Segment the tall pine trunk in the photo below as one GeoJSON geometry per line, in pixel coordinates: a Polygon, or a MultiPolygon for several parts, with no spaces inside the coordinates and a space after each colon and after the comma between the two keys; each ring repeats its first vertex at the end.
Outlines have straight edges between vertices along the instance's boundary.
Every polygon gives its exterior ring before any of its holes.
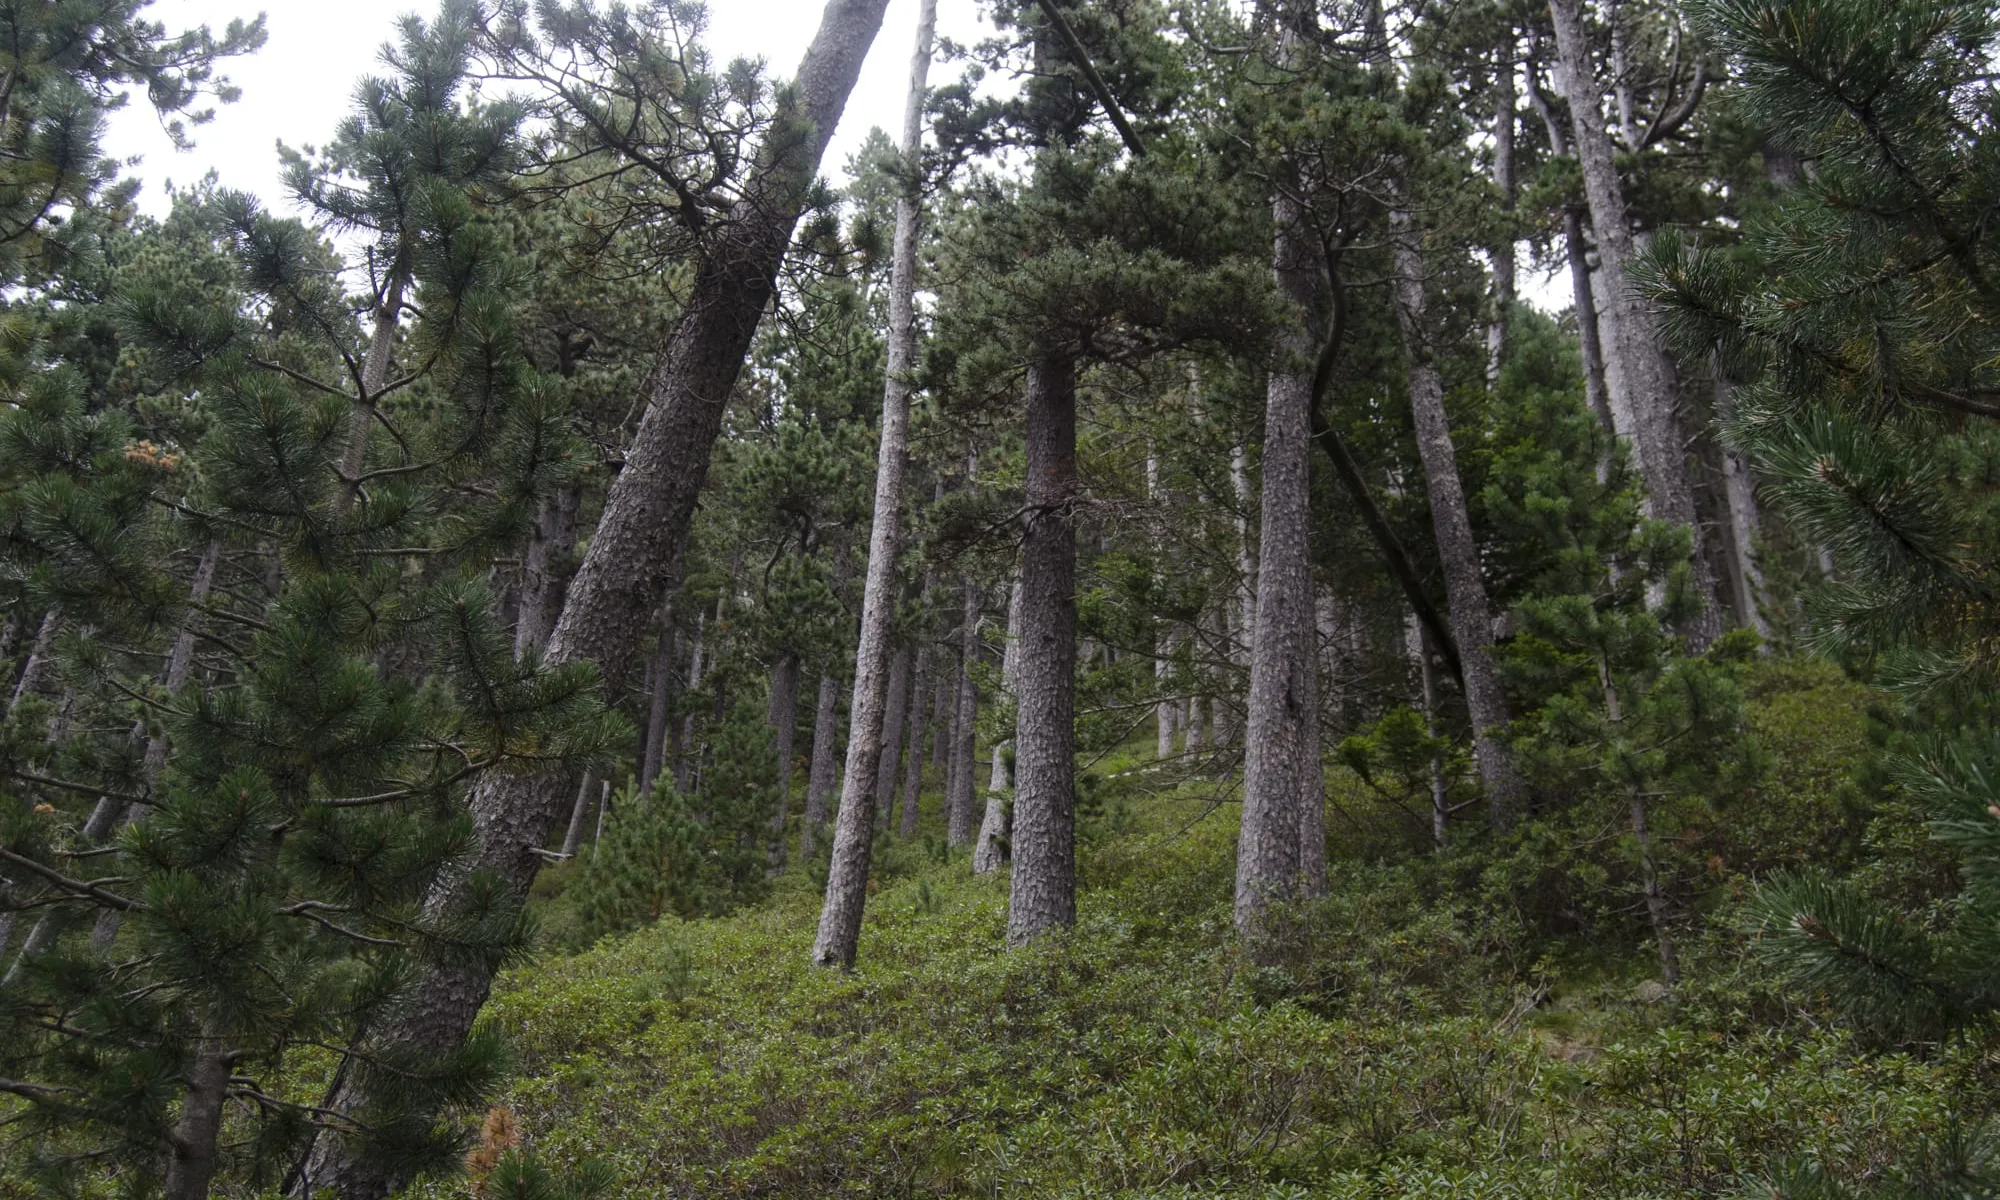
{"type": "Polygon", "coordinates": [[[851,967],[857,951],[871,851],[878,777],[884,755],[882,739],[896,589],[895,571],[902,540],[902,508],[908,444],[910,374],[915,358],[914,300],[920,196],[916,195],[925,85],[931,57],[936,0],[922,0],[909,81],[900,154],[910,178],[897,202],[893,249],[887,358],[872,529],[852,699],[846,773],[839,807],[831,867],[813,958],[821,966],[851,967]]]}
{"type": "Polygon", "coordinates": [[[1490,650],[1494,640],[1492,615],[1445,408],[1442,382],[1434,361],[1427,322],[1425,287],[1427,273],[1421,233],[1410,212],[1398,210],[1389,215],[1394,264],[1393,293],[1398,324],[1406,350],[1411,409],[1447,595],[1452,634],[1460,651],[1466,702],[1471,720],[1475,757],[1495,827],[1509,828],[1520,806],[1522,786],[1507,749],[1499,740],[1509,717],[1504,688],[1490,650]]]}
{"type": "MultiPolygon", "coordinates": [[[[689,292],[651,380],[645,411],[570,590],[545,657],[550,663],[595,662],[612,686],[623,680],[644,618],[682,550],[721,421],[757,326],[774,293],[776,272],[889,0],[828,0],[819,28],[758,149],[742,195],[719,228],[695,255],[689,292]]],[[[478,784],[470,803],[478,844],[467,865],[429,899],[431,911],[446,912],[469,899],[476,880],[497,876],[516,903],[524,899],[541,863],[535,852],[563,814],[565,773],[551,770],[491,773],[478,784]]],[[[396,1053],[443,1054],[462,1044],[487,996],[498,964],[445,957],[429,963],[394,1019],[382,1021],[364,1047],[396,1053]]],[[[380,1200],[405,1181],[405,1172],[344,1137],[322,1135],[309,1148],[299,1190],[334,1188],[343,1200],[380,1200]]],[[[362,1121],[373,1102],[390,1100],[397,1086],[394,1077],[362,1070],[351,1073],[327,1106],[362,1121]]]]}
{"type": "Polygon", "coordinates": [[[1653,516],[1688,527],[1696,545],[1691,563],[1699,609],[1680,630],[1691,652],[1703,652],[1721,633],[1721,611],[1716,579],[1704,549],[1705,534],[1697,515],[1687,461],[1686,438],[1678,412],[1676,384],[1653,315],[1625,278],[1635,250],[1623,188],[1618,178],[1611,139],[1603,123],[1601,92],[1596,81],[1580,0],[1548,0],[1562,70],[1557,75],[1570,107],[1575,151],[1581,167],[1607,295],[1601,314],[1608,328],[1607,348],[1614,392],[1625,390],[1653,516]]]}
{"type": "MultiPolygon", "coordinates": [[[[1008,807],[1011,774],[1006,765],[1012,743],[1004,741],[994,745],[990,750],[991,764],[984,815],[975,845],[972,866],[974,873],[991,873],[1006,861],[1009,852],[1010,826],[1008,807]]],[[[1010,589],[1009,614],[1001,677],[1002,699],[1014,697],[1021,633],[1022,583],[1017,576],[1010,589]]]]}
{"type": "Polygon", "coordinates": [[[1291,306],[1276,349],[1281,358],[1267,379],[1256,617],[1252,627],[1250,680],[1246,716],[1243,799],[1233,911],[1239,935],[1253,938],[1262,928],[1266,907],[1297,898],[1301,885],[1303,800],[1319,783],[1315,602],[1310,565],[1310,424],[1313,364],[1319,348],[1315,317],[1318,270],[1305,216],[1297,200],[1282,194],[1274,203],[1274,271],[1279,288],[1291,306]]]}
{"type": "Polygon", "coordinates": [[[1020,566],[1020,633],[1016,664],[1015,799],[1011,847],[1013,860],[1007,930],[1008,944],[1016,946],[1050,929],[1075,923],[1074,736],[1074,687],[1077,647],[1075,504],[1078,496],[1076,448],[1076,360],[1065,352],[1045,352],[1030,364],[1027,381],[1025,519],[1020,566]]]}

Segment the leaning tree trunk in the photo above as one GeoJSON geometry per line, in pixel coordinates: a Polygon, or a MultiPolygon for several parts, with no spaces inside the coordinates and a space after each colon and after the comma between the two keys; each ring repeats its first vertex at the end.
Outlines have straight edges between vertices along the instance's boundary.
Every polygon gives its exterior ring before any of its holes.
{"type": "Polygon", "coordinates": [[[835,744],[838,736],[838,682],[831,673],[823,673],[819,681],[803,820],[800,836],[800,857],[808,860],[812,857],[818,832],[825,822],[836,782],[837,764],[835,744]]]}
{"type": "Polygon", "coordinates": [[[1522,786],[1509,753],[1500,738],[1509,719],[1505,690],[1490,651],[1493,642],[1492,615],[1444,404],[1442,381],[1434,362],[1426,315],[1425,281],[1427,274],[1421,234],[1411,214],[1400,209],[1389,214],[1394,263],[1393,293],[1398,323],[1409,363],[1410,402],[1446,590],[1453,636],[1461,653],[1465,695],[1473,733],[1474,753],[1495,827],[1507,829],[1520,809],[1522,786]]]}
{"type": "MultiPolygon", "coordinates": [[[[975,844],[972,866],[974,873],[983,874],[997,870],[1008,857],[1010,833],[1008,810],[1011,773],[1006,764],[1012,743],[1004,741],[994,745],[990,751],[992,763],[986,797],[985,812],[975,844]]],[[[1022,582],[1017,576],[1010,590],[1009,614],[1001,677],[1002,698],[1014,697],[1021,634],[1022,582]]]]}
{"type": "Polygon", "coordinates": [[[922,0],[910,73],[900,154],[910,177],[897,201],[893,248],[887,359],[870,548],[851,708],[847,771],[840,802],[831,869],[812,960],[820,966],[852,967],[857,952],[873,835],[873,813],[883,753],[882,738],[896,588],[895,570],[902,539],[902,505],[907,459],[910,381],[915,355],[914,297],[920,196],[916,193],[925,85],[931,57],[936,0],[922,0]]]}
{"type": "Polygon", "coordinates": [[[1020,638],[1016,651],[1015,801],[1011,843],[1012,861],[1007,942],[1017,946],[1049,930],[1075,923],[1074,734],[1074,690],[1077,644],[1075,505],[1078,499],[1076,447],[1076,361],[1068,352],[1045,352],[1030,364],[1027,386],[1025,503],[1026,527],[1020,551],[1020,638]]]}
{"type": "MultiPolygon", "coordinates": [[[[593,661],[613,686],[623,679],[643,620],[682,550],[723,414],[764,311],[773,297],[777,273],[829,142],[887,7],[888,0],[828,0],[822,22],[757,151],[741,196],[696,254],[690,291],[653,374],[647,405],[570,590],[544,659],[552,665],[593,661]]],[[[470,799],[478,846],[466,866],[428,900],[431,912],[448,912],[496,875],[516,902],[524,899],[541,863],[535,852],[564,814],[566,769],[489,773],[470,799]]],[[[487,997],[498,964],[443,956],[427,963],[394,1019],[381,1021],[362,1049],[405,1054],[448,1054],[464,1040],[487,997]]],[[[323,1136],[310,1147],[299,1193],[333,1187],[343,1200],[380,1200],[406,1180],[402,1169],[362,1153],[363,1142],[323,1136]]],[[[361,1121],[376,1102],[392,1102],[399,1083],[390,1074],[356,1069],[326,1106],[361,1121]]]]}
{"type": "Polygon", "coordinates": [[[1303,798],[1319,792],[1315,604],[1310,565],[1310,421],[1314,363],[1320,343],[1315,320],[1318,268],[1304,214],[1297,199],[1281,195],[1274,203],[1274,270],[1278,287],[1293,306],[1279,336],[1280,361],[1267,380],[1256,616],[1252,626],[1250,679],[1246,719],[1243,800],[1233,912],[1239,935],[1256,937],[1269,905],[1291,901],[1301,893],[1303,798]]]}
{"type": "Polygon", "coordinates": [[[1576,153],[1581,167],[1608,295],[1603,314],[1609,328],[1608,351],[1615,361],[1614,390],[1621,385],[1627,394],[1652,513],[1658,518],[1688,527],[1695,541],[1691,564],[1699,610],[1680,630],[1691,652],[1702,653],[1721,635],[1721,611],[1715,577],[1704,549],[1705,533],[1697,517],[1673,375],[1652,313],[1626,280],[1626,271],[1635,254],[1629,215],[1608,132],[1603,125],[1601,95],[1596,83],[1580,0],[1548,0],[1562,70],[1557,73],[1570,107],[1576,153]]]}

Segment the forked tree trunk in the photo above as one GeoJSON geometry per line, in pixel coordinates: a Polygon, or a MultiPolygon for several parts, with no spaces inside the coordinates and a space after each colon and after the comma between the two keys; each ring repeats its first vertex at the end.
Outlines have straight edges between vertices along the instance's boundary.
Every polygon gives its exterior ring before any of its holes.
{"type": "MultiPolygon", "coordinates": [[[[1008,811],[1011,774],[1006,764],[1012,744],[1004,740],[990,749],[991,764],[984,815],[975,845],[972,863],[973,873],[982,874],[996,870],[1009,856],[1010,823],[1008,811]]],[[[1009,613],[1001,679],[1002,699],[1014,697],[1021,633],[1022,583],[1017,576],[1010,589],[1009,613]]]]}
{"type": "MultiPolygon", "coordinates": [[[[544,656],[552,665],[594,661],[612,686],[623,680],[643,621],[682,550],[723,414],[764,311],[773,296],[777,273],[829,142],[883,17],[888,0],[828,0],[819,29],[761,141],[739,200],[695,255],[689,292],[651,379],[647,405],[544,656]]],[[[499,877],[515,900],[524,899],[541,863],[534,853],[563,814],[565,772],[554,769],[492,773],[482,779],[469,803],[479,844],[464,870],[442,885],[427,904],[434,913],[451,909],[471,879],[499,877]]],[[[443,1054],[462,1043],[487,997],[497,964],[446,958],[428,963],[394,1018],[381,1022],[363,1047],[404,1054],[443,1054]]],[[[321,1136],[308,1148],[299,1193],[332,1187],[343,1200],[381,1200],[405,1180],[400,1168],[356,1154],[361,1144],[321,1136]]],[[[395,1080],[356,1070],[330,1098],[328,1107],[362,1120],[376,1098],[390,1099],[395,1080]]]]}
{"type": "Polygon", "coordinates": [[[1321,343],[1315,320],[1318,268],[1304,213],[1295,198],[1282,195],[1274,202],[1274,275],[1291,308],[1278,339],[1281,358],[1268,377],[1263,448],[1257,607],[1252,633],[1250,679],[1246,720],[1243,798],[1233,913],[1239,935],[1252,939],[1262,932],[1267,907],[1296,899],[1301,892],[1303,800],[1319,784],[1315,602],[1310,569],[1310,421],[1314,362],[1321,343]]]}
{"type": "Polygon", "coordinates": [[[1472,725],[1474,752],[1494,826],[1508,828],[1521,807],[1522,786],[1509,752],[1499,739],[1509,719],[1505,690],[1490,651],[1493,641],[1492,615],[1445,408],[1442,382],[1434,362],[1426,313],[1426,265],[1421,233],[1410,213],[1398,210],[1389,214],[1395,273],[1392,289],[1400,332],[1406,349],[1411,408],[1447,596],[1453,637],[1460,650],[1466,701],[1472,725]]]}
{"type": "Polygon", "coordinates": [[[1076,446],[1076,360],[1067,352],[1045,352],[1029,365],[1026,411],[1025,531],[1021,545],[1019,627],[1016,668],[1015,798],[1011,848],[1013,861],[1007,930],[1008,944],[1017,946],[1048,930],[1075,923],[1074,736],[1074,687],[1077,647],[1075,506],[1078,498],[1076,446]]]}
{"type": "Polygon", "coordinates": [[[1603,122],[1601,93],[1596,81],[1580,0],[1548,0],[1562,70],[1556,72],[1570,108],[1576,154],[1581,167],[1608,297],[1600,316],[1606,319],[1613,391],[1626,390],[1652,515],[1689,528],[1695,544],[1691,564],[1699,610],[1680,630],[1691,653],[1704,652],[1721,633],[1721,611],[1715,577],[1704,549],[1705,535],[1696,512],[1674,380],[1653,315],[1625,278],[1635,250],[1622,184],[1618,178],[1611,140],[1603,122]]]}

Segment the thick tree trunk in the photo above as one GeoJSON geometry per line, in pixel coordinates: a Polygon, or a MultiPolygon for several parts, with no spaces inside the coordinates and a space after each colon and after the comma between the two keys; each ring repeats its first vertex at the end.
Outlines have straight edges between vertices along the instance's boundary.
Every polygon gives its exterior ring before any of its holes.
{"type": "Polygon", "coordinates": [[[838,682],[832,674],[821,674],[818,687],[813,738],[805,802],[805,812],[800,835],[800,857],[807,860],[812,857],[818,832],[825,823],[837,780],[836,742],[838,737],[838,682]]]}
{"type": "MultiPolygon", "coordinates": [[[[902,511],[908,440],[910,373],[915,364],[914,302],[920,198],[912,181],[898,198],[893,245],[886,378],[881,420],[875,500],[852,697],[846,775],[841,794],[831,868],[812,960],[820,966],[852,967],[857,952],[875,820],[878,785],[885,756],[893,769],[894,752],[883,753],[884,708],[900,701],[888,698],[897,562],[902,540],[902,511]]],[[[937,0],[922,0],[909,78],[900,155],[913,181],[919,174],[923,104],[932,48],[937,0]]]]}
{"type": "MultiPolygon", "coordinates": [[[[1002,741],[990,749],[991,768],[986,794],[985,810],[975,845],[972,863],[974,873],[983,874],[996,870],[1009,858],[1010,822],[1008,812],[1012,777],[1006,763],[1013,743],[1002,741]]],[[[1017,576],[1010,589],[1009,613],[1001,679],[1002,700],[1013,698],[1015,691],[1021,634],[1022,582],[1017,576]]]]}
{"type": "Polygon", "coordinates": [[[979,645],[978,627],[981,611],[979,592],[970,577],[963,580],[963,615],[960,632],[960,656],[953,689],[957,704],[952,725],[945,803],[947,818],[947,844],[954,847],[968,845],[974,836],[976,723],[978,696],[971,669],[977,657],[979,645]]]}
{"type": "Polygon", "coordinates": [[[544,646],[560,612],[568,575],[566,566],[576,541],[578,512],[581,502],[581,487],[574,485],[558,489],[545,498],[537,512],[534,531],[524,555],[520,596],[515,628],[515,655],[517,659],[544,646]]]}
{"type": "Polygon", "coordinates": [[[1302,879],[1302,800],[1319,785],[1315,604],[1310,565],[1310,428],[1314,363],[1321,344],[1316,320],[1318,267],[1304,215],[1295,199],[1283,195],[1274,202],[1274,271],[1279,288],[1293,306],[1279,339],[1280,361],[1268,378],[1263,451],[1257,606],[1253,629],[1245,743],[1243,799],[1233,914],[1239,934],[1249,939],[1260,933],[1266,908],[1298,898],[1302,879]]]}
{"type": "Polygon", "coordinates": [[[931,647],[927,644],[919,648],[913,672],[914,685],[910,706],[910,722],[904,759],[901,806],[898,828],[900,835],[907,839],[915,836],[918,828],[918,812],[926,745],[926,708],[933,685],[931,655],[931,647]]]}
{"type": "MultiPolygon", "coordinates": [[[[544,656],[550,663],[595,662],[614,686],[624,678],[639,630],[682,549],[721,420],[823,156],[879,26],[888,0],[828,0],[819,30],[760,145],[741,198],[695,256],[689,294],[652,378],[647,406],[544,656]]],[[[479,847],[468,867],[430,899],[433,912],[450,909],[475,871],[497,873],[516,899],[525,897],[541,860],[533,853],[562,814],[564,771],[495,772],[482,780],[470,801],[479,847]]],[[[407,1052],[445,1053],[462,1042],[487,996],[496,964],[445,960],[428,965],[395,1019],[381,1022],[368,1044],[407,1052]]],[[[381,1200],[404,1181],[397,1169],[355,1155],[356,1143],[322,1136],[309,1150],[299,1194],[333,1187],[343,1200],[381,1200]]],[[[355,1072],[332,1099],[330,1107],[360,1117],[370,1105],[368,1072],[355,1072]]]]}
{"type": "Polygon", "coordinates": [[[1453,636],[1459,647],[1476,760],[1495,827],[1509,828],[1521,805],[1522,786],[1506,747],[1499,740],[1509,717],[1505,691],[1490,650],[1493,643],[1492,616],[1445,409],[1442,382],[1435,365],[1426,316],[1426,266],[1421,233],[1409,212],[1397,211],[1389,215],[1395,270],[1392,290],[1407,357],[1411,407],[1447,596],[1453,636]]]}
{"type": "Polygon", "coordinates": [[[1582,171],[1608,296],[1601,316],[1606,318],[1614,395],[1621,388],[1627,393],[1652,512],[1657,518],[1688,526],[1696,544],[1691,563],[1700,610],[1680,630],[1691,653],[1705,651],[1721,633],[1721,613],[1716,581],[1703,546],[1705,535],[1697,516],[1687,464],[1686,439],[1678,412],[1674,379],[1651,311],[1627,283],[1626,270],[1635,253],[1628,212],[1608,133],[1603,124],[1601,93],[1596,82],[1580,0],[1548,0],[1562,70],[1557,73],[1570,107],[1576,153],[1582,171]]]}
{"type": "Polygon", "coordinates": [[[1021,547],[1019,625],[1016,667],[1015,798],[1011,846],[1013,862],[1007,931],[1008,944],[1017,946],[1048,930],[1075,923],[1074,736],[1074,688],[1077,642],[1075,506],[1078,500],[1076,445],[1076,362],[1067,352],[1050,352],[1030,364],[1027,383],[1025,505],[1026,527],[1021,547]]]}
{"type": "Polygon", "coordinates": [[[777,766],[778,797],[772,819],[774,861],[781,861],[783,854],[783,836],[789,811],[795,750],[800,659],[796,653],[786,654],[772,669],[770,688],[770,715],[777,766]]]}
{"type": "Polygon", "coordinates": [[[163,1192],[164,1200],[207,1200],[218,1163],[218,1142],[222,1127],[227,1091],[235,1056],[217,1041],[204,1038],[194,1054],[183,1095],[181,1111],[169,1135],[171,1151],[163,1192]]]}

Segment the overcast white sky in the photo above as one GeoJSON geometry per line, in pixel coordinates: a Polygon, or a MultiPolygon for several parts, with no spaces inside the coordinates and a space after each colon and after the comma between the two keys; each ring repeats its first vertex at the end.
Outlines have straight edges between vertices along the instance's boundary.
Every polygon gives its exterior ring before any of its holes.
{"type": "MultiPolygon", "coordinates": [[[[288,211],[278,180],[277,141],[293,145],[322,143],[345,112],[357,77],[378,70],[377,49],[392,36],[395,18],[412,11],[430,16],[436,0],[155,0],[143,15],[175,29],[206,23],[219,30],[232,18],[266,12],[270,38],[259,54],[227,64],[225,71],[244,92],[238,103],[221,107],[212,123],[194,129],[195,150],[176,152],[141,95],[113,118],[104,149],[116,157],[142,159],[127,172],[143,179],[142,208],[157,214],[166,210],[165,183],[191,184],[213,168],[225,185],[257,194],[273,207],[288,211]]],[[[835,176],[872,126],[894,131],[900,127],[908,65],[914,42],[917,0],[893,0],[822,170],[835,176]]],[[[819,21],[823,0],[710,0],[709,47],[720,61],[739,56],[765,58],[774,76],[791,77],[819,21]]],[[[963,42],[977,39],[982,29],[974,0],[940,0],[939,33],[963,42]]],[[[942,82],[943,72],[933,68],[932,83],[942,82]]]]}

